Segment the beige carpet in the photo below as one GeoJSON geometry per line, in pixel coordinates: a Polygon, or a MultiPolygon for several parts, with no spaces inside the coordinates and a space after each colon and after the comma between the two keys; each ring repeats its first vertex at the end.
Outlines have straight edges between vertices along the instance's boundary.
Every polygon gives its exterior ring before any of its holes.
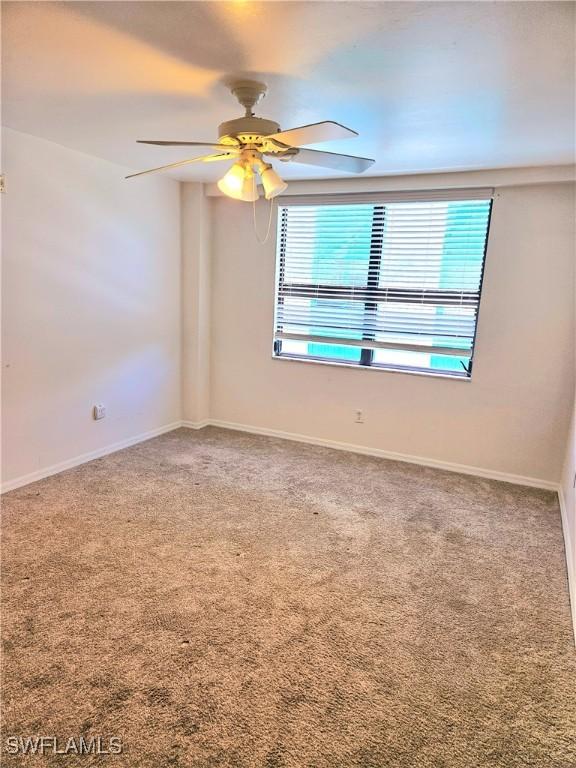
{"type": "Polygon", "coordinates": [[[2,766],[100,766],[141,768],[453,768],[502,767],[573,768],[576,764],[576,659],[572,639],[559,510],[553,493],[293,443],[210,428],[198,432],[180,430],[7,494],[3,501],[3,584],[4,742],[9,735],[122,738],[125,752],[117,756],[3,756],[2,766]]]}

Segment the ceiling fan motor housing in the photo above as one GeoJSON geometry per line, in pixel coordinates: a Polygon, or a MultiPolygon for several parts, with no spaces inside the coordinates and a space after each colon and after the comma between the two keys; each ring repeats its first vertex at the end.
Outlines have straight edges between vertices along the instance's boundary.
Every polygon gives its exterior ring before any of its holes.
{"type": "Polygon", "coordinates": [[[221,143],[226,143],[236,144],[238,139],[243,143],[250,144],[258,142],[264,136],[276,133],[280,130],[279,124],[273,121],[252,116],[239,118],[224,122],[219,125],[219,139],[221,143]],[[232,139],[227,143],[226,139],[232,139]]]}

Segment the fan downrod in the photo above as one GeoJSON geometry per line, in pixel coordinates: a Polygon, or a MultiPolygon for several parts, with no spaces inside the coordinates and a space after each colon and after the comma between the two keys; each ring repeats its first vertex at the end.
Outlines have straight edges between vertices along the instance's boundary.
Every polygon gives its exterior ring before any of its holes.
{"type": "Polygon", "coordinates": [[[267,85],[261,82],[253,80],[240,80],[230,84],[230,90],[244,108],[246,117],[253,117],[254,113],[253,109],[258,102],[264,97],[267,91],[267,85]]]}

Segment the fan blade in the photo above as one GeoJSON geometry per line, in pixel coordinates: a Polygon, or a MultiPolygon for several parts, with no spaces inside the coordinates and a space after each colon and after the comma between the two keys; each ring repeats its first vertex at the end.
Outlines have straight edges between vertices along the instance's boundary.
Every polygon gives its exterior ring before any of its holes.
{"type": "Polygon", "coordinates": [[[369,168],[375,161],[371,159],[309,149],[295,149],[286,154],[286,160],[280,155],[275,155],[276,158],[285,161],[318,166],[355,173],[361,173],[369,168]]]}
{"type": "Polygon", "coordinates": [[[226,145],[215,142],[204,142],[182,141],[149,140],[137,140],[137,143],[162,146],[201,146],[210,147],[216,149],[224,149],[229,150],[232,145],[226,145]]]}
{"type": "Polygon", "coordinates": [[[304,126],[303,126],[273,134],[264,138],[270,139],[292,147],[358,136],[358,133],[338,123],[331,121],[326,121],[304,126]]]}
{"type": "Polygon", "coordinates": [[[125,177],[127,179],[147,174],[166,170],[178,167],[197,162],[210,162],[218,160],[227,160],[236,156],[232,154],[220,154],[216,155],[210,155],[189,159],[150,169],[129,175],[125,177]]]}

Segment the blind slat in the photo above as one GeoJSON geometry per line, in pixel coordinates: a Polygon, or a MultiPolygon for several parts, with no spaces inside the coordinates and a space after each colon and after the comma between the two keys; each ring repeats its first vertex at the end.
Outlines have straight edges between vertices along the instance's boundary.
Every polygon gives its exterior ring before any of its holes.
{"type": "MultiPolygon", "coordinates": [[[[359,347],[373,349],[392,349],[421,352],[428,354],[436,354],[461,357],[467,354],[466,349],[447,347],[436,347],[428,345],[401,343],[387,342],[371,340],[356,340],[343,337],[333,337],[328,341],[337,345],[359,347]]],[[[313,343],[326,343],[327,339],[321,336],[308,336],[304,337],[297,334],[289,333],[279,333],[275,335],[275,339],[300,340],[309,341],[313,343]]]]}
{"type": "Polygon", "coordinates": [[[368,204],[373,205],[402,202],[420,202],[425,203],[443,201],[471,201],[475,200],[488,201],[492,199],[494,192],[494,188],[463,188],[461,189],[426,190],[418,190],[382,192],[351,193],[304,195],[292,195],[280,196],[279,201],[280,205],[293,207],[310,206],[352,205],[368,204]]]}

